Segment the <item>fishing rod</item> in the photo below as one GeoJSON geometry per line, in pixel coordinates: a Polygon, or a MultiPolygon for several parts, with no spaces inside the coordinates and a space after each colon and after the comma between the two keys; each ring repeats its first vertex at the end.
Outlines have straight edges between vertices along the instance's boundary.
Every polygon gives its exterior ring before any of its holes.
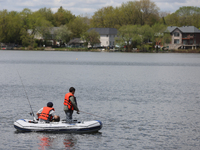
{"type": "Polygon", "coordinates": [[[28,97],[27,93],[25,89],[25,87],[22,81],[22,79],[18,71],[17,72],[20,78],[20,80],[22,84],[23,88],[25,92],[26,97],[29,103],[29,105],[31,109],[32,112],[29,114],[31,115],[35,118],[33,119],[36,120],[33,110],[28,97]]]}

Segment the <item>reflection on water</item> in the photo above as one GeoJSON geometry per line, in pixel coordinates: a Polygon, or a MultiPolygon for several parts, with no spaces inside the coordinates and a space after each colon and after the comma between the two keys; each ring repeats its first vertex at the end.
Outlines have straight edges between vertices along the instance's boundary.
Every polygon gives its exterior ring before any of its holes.
{"type": "Polygon", "coordinates": [[[70,138],[72,137],[65,139],[64,139],[63,143],[66,148],[71,148],[75,146],[75,142],[74,138],[70,138]]]}
{"type": "MultiPolygon", "coordinates": [[[[43,150],[50,149],[54,149],[53,147],[58,144],[63,144],[59,146],[61,147],[65,147],[66,149],[70,149],[74,147],[76,145],[77,141],[77,140],[73,134],[46,134],[44,132],[44,136],[43,134],[38,137],[39,141],[38,145],[39,145],[38,149],[43,150]],[[59,141],[62,139],[59,137],[63,137],[62,141],[64,142],[59,141]]],[[[41,134],[40,132],[39,134],[41,134]]]]}
{"type": "Polygon", "coordinates": [[[47,136],[43,136],[39,138],[40,142],[39,144],[39,148],[38,149],[44,150],[49,147],[52,146],[54,139],[47,136]]]}

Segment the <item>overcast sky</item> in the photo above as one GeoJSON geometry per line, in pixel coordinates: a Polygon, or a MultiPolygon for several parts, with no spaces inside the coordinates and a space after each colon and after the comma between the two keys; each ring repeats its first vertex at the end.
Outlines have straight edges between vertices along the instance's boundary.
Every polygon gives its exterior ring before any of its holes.
{"type": "MultiPolygon", "coordinates": [[[[50,8],[55,13],[61,5],[64,9],[70,10],[72,14],[76,15],[86,15],[86,14],[90,15],[90,16],[94,14],[94,12],[106,6],[114,6],[112,7],[120,6],[123,2],[125,3],[131,0],[0,0],[0,11],[6,9],[9,11],[16,11],[21,12],[24,8],[28,8],[32,10],[30,11],[36,11],[43,7],[50,8]]],[[[200,0],[150,0],[153,2],[160,8],[160,11],[165,11],[171,13],[172,13],[179,9],[180,7],[185,6],[195,6],[200,7],[200,0]]]]}

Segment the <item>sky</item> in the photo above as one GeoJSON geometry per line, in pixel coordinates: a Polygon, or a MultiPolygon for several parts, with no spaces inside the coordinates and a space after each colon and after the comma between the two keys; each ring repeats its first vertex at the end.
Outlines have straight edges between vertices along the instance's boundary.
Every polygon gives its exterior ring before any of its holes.
{"type": "MultiPolygon", "coordinates": [[[[50,8],[55,13],[59,9],[61,5],[64,9],[71,11],[71,13],[77,16],[78,15],[83,15],[83,16],[87,15],[92,16],[97,10],[107,6],[111,6],[115,7],[117,6],[121,6],[121,4],[129,1],[131,0],[0,0],[0,11],[1,11],[5,9],[9,11],[16,11],[21,12],[24,8],[28,8],[32,11],[36,11],[43,7],[50,8]]],[[[179,9],[180,7],[185,6],[195,6],[200,7],[200,0],[151,0],[151,2],[155,2],[155,3],[160,9],[160,11],[169,12],[167,13],[172,13],[179,9]]]]}

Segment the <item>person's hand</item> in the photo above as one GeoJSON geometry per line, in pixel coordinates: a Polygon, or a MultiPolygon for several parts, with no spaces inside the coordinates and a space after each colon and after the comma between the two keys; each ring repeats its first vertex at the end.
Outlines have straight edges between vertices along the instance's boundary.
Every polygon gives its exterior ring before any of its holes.
{"type": "Polygon", "coordinates": [[[37,113],[36,114],[38,118],[36,119],[39,119],[39,115],[41,114],[37,113]]]}

